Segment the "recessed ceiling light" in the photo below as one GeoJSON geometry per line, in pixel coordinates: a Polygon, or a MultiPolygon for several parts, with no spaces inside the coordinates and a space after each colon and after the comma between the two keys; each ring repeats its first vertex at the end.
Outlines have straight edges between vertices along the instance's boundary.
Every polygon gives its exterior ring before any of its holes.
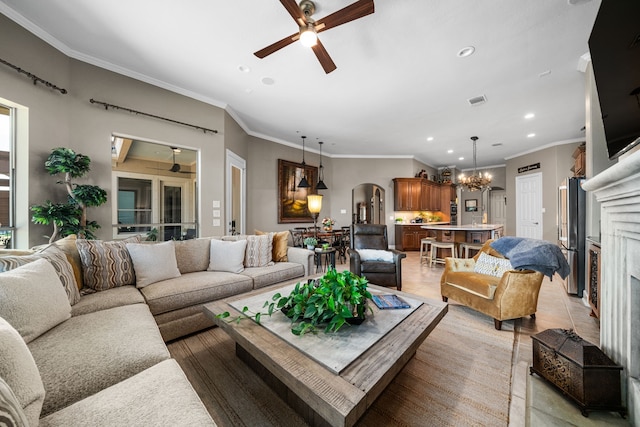
{"type": "Polygon", "coordinates": [[[529,113],[525,115],[524,118],[527,119],[531,119],[535,117],[535,114],[533,113],[529,113]]]}
{"type": "Polygon", "coordinates": [[[458,51],[457,56],[461,58],[470,56],[471,55],[475,52],[475,47],[471,46],[468,46],[463,48],[458,51]]]}
{"type": "Polygon", "coordinates": [[[543,77],[547,76],[551,74],[551,70],[547,70],[542,72],[537,76],[542,77],[543,77]]]}
{"type": "Polygon", "coordinates": [[[536,134],[534,133],[530,133],[526,136],[529,138],[532,138],[536,136],[536,134]]]}
{"type": "Polygon", "coordinates": [[[432,141],[434,140],[434,137],[430,137],[432,136],[428,137],[427,136],[427,141],[431,142],[432,141]]]}
{"type": "Polygon", "coordinates": [[[464,157],[459,157],[458,160],[462,161],[463,159],[464,161],[464,157]]]}
{"type": "Polygon", "coordinates": [[[238,68],[239,71],[244,73],[248,73],[250,70],[250,68],[244,65],[239,65],[238,68]]]}
{"type": "Polygon", "coordinates": [[[263,84],[268,86],[273,85],[275,84],[275,80],[273,78],[267,77],[263,77],[261,80],[261,81],[263,84]]]}
{"type": "Polygon", "coordinates": [[[504,144],[500,143],[495,143],[491,145],[494,147],[502,146],[504,144]]]}
{"type": "Polygon", "coordinates": [[[450,149],[448,150],[447,151],[448,155],[449,154],[453,153],[453,151],[454,150],[450,149]]]}

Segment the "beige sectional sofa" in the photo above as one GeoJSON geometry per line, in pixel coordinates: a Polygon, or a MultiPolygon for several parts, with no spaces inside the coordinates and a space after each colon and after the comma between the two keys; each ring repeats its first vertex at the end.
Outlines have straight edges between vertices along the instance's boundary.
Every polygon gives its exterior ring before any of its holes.
{"type": "MultiPolygon", "coordinates": [[[[79,425],[190,425],[215,425],[179,366],[169,355],[165,342],[213,325],[201,312],[202,305],[211,301],[283,281],[305,276],[313,271],[313,252],[300,248],[286,247],[286,261],[268,262],[264,265],[244,267],[238,272],[209,270],[214,255],[210,248],[219,245],[218,241],[261,240],[250,236],[229,236],[163,244],[140,244],[128,242],[132,256],[138,250],[138,255],[126,259],[127,242],[90,242],[91,249],[82,246],[88,242],[66,238],[31,255],[0,257],[3,270],[10,270],[0,275],[0,417],[13,396],[15,416],[26,418],[26,425],[60,426],[79,425]],[[160,255],[146,256],[146,247],[174,251],[176,270],[173,277],[139,286],[141,278],[156,274],[170,264],[160,255]],[[96,285],[87,289],[87,271],[92,271],[93,278],[107,275],[114,286],[96,285]],[[134,284],[119,285],[113,282],[135,273],[134,284]],[[155,262],[155,268],[140,268],[145,256],[155,262]]],[[[247,257],[242,262],[251,264],[267,249],[253,244],[253,262],[248,254],[251,243],[247,243],[247,257]]],[[[217,252],[217,260],[224,263],[222,253],[232,255],[225,243],[222,252],[217,252]]]]}

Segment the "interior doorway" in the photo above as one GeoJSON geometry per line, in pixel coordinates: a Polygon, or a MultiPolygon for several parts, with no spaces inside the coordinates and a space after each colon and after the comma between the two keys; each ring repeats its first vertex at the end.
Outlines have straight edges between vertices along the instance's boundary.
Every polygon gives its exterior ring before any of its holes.
{"type": "Polygon", "coordinates": [[[361,184],[355,187],[352,191],[352,223],[384,224],[385,213],[384,200],[386,191],[377,184],[367,184],[361,184]]]}
{"type": "Polygon", "coordinates": [[[491,190],[489,197],[489,222],[492,224],[501,224],[506,226],[506,190],[491,190]]]}
{"type": "Polygon", "coordinates": [[[535,173],[516,177],[516,236],[521,237],[538,239],[542,239],[543,235],[542,197],[542,173],[535,173]]]}
{"type": "Polygon", "coordinates": [[[226,189],[226,211],[227,229],[229,234],[245,234],[246,210],[246,161],[238,155],[227,149],[226,154],[226,178],[227,182],[226,189]]]}

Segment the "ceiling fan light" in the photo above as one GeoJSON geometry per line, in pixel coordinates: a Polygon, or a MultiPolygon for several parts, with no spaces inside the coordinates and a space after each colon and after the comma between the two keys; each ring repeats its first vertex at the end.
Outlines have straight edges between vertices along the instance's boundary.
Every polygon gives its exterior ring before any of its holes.
{"type": "Polygon", "coordinates": [[[314,25],[309,23],[307,27],[301,27],[300,34],[300,41],[303,46],[308,47],[314,47],[317,43],[317,36],[314,25]]]}

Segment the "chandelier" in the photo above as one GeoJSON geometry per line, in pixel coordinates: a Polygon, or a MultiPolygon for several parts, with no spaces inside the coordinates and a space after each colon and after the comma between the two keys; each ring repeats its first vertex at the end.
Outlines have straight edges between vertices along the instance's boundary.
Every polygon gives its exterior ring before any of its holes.
{"type": "Polygon", "coordinates": [[[468,190],[468,191],[472,191],[490,189],[490,185],[492,177],[488,172],[483,174],[477,172],[476,154],[476,143],[479,138],[476,136],[472,136],[471,139],[473,143],[473,174],[469,176],[465,176],[464,174],[459,175],[459,185],[468,190]]]}

